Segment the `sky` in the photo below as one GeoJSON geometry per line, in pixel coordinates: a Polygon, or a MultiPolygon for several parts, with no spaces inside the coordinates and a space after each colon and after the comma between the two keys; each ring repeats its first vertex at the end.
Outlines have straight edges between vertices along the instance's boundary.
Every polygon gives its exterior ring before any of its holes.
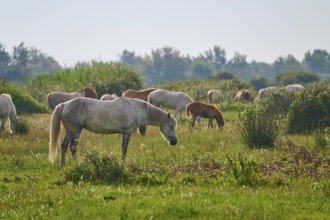
{"type": "Polygon", "coordinates": [[[95,60],[100,61],[118,61],[124,49],[141,56],[150,55],[151,51],[168,46],[180,51],[181,55],[188,55],[196,57],[217,45],[226,51],[227,59],[231,59],[235,52],[247,56],[248,63],[254,60],[260,62],[272,63],[280,56],[292,55],[301,61],[307,51],[318,49],[330,51],[330,0],[179,0],[55,0],[0,0],[0,43],[9,51],[22,42],[28,47],[33,47],[51,56],[63,66],[71,66],[78,62],[95,60]]]}

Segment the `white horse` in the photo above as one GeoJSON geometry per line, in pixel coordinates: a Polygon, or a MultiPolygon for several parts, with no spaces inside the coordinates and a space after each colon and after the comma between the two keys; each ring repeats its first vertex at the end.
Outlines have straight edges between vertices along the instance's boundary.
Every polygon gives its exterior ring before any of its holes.
{"type": "Polygon", "coordinates": [[[299,84],[290,84],[292,85],[288,85],[285,87],[286,91],[292,92],[301,91],[305,90],[306,88],[299,84]]]}
{"type": "Polygon", "coordinates": [[[121,97],[111,101],[104,101],[93,99],[77,98],[58,105],[55,109],[52,115],[50,126],[49,160],[53,163],[57,152],[56,148],[62,122],[66,133],[62,145],[62,153],[61,166],[65,165],[65,155],[69,145],[73,158],[75,158],[77,142],[83,128],[92,132],[102,134],[109,134],[118,133],[122,134],[122,160],[124,160],[131,135],[140,125],[151,125],[158,126],[163,137],[172,145],[177,144],[176,127],[176,119],[168,113],[144,101],[130,98],[121,97]]]}
{"type": "Polygon", "coordinates": [[[209,90],[207,93],[207,97],[210,103],[217,102],[225,101],[224,100],[224,96],[222,91],[218,90],[209,90]]]}
{"type": "Polygon", "coordinates": [[[52,92],[47,95],[47,103],[49,108],[53,110],[54,110],[57,105],[61,103],[63,103],[74,98],[82,96],[81,95],[81,94],[77,92],[68,93],[64,92],[52,92]]]}
{"type": "Polygon", "coordinates": [[[292,92],[297,92],[305,90],[306,88],[299,84],[293,84],[283,87],[273,87],[275,86],[263,88],[259,90],[258,94],[259,95],[255,98],[254,103],[256,103],[261,99],[275,92],[283,90],[283,91],[292,92]]]}
{"type": "Polygon", "coordinates": [[[113,100],[119,97],[114,93],[112,95],[108,94],[105,94],[101,96],[100,100],[113,100]]]}
{"type": "Polygon", "coordinates": [[[181,92],[174,92],[166,90],[161,89],[157,89],[149,94],[148,98],[148,102],[158,107],[164,107],[177,110],[176,111],[173,117],[176,117],[179,113],[180,121],[182,121],[182,114],[183,110],[185,110],[186,105],[192,102],[194,100],[185,93],[181,92]]]}
{"type": "Polygon", "coordinates": [[[15,126],[16,126],[18,122],[18,118],[16,113],[16,109],[12,101],[12,99],[10,95],[8,94],[1,94],[0,97],[0,117],[1,121],[0,134],[4,133],[5,128],[5,124],[9,117],[10,121],[10,125],[9,127],[10,133],[16,132],[15,131],[15,126]]]}

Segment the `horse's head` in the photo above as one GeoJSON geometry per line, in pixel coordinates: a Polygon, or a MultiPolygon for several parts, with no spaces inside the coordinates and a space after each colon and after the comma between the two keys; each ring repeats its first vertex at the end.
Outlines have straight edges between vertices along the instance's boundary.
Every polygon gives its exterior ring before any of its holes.
{"type": "Polygon", "coordinates": [[[168,113],[167,118],[161,122],[160,126],[160,130],[163,137],[172,145],[176,145],[177,141],[176,132],[177,123],[175,118],[168,113]]]}

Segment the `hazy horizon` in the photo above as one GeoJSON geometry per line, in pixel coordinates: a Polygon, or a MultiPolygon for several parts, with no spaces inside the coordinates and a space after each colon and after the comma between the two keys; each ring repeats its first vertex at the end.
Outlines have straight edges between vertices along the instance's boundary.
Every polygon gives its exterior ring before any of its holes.
{"type": "Polygon", "coordinates": [[[133,1],[129,0],[117,1],[112,0],[80,1],[75,0],[69,1],[60,0],[52,2],[37,0],[26,1],[20,0],[2,1],[3,10],[0,21],[1,34],[0,41],[9,51],[23,41],[26,47],[33,47],[51,56],[62,65],[70,66],[78,62],[94,60],[106,61],[119,59],[119,55],[126,49],[139,55],[151,54],[152,50],[168,46],[175,48],[183,55],[189,55],[195,57],[216,45],[225,50],[227,59],[231,59],[235,52],[246,56],[249,63],[253,60],[260,62],[273,63],[279,56],[286,56],[290,54],[301,60],[306,52],[318,49],[330,51],[330,31],[328,27],[330,22],[330,1],[322,0],[307,1],[291,0],[266,1],[258,0],[245,1],[239,0],[229,2],[221,0],[187,1],[156,1],[149,0],[133,1]]]}

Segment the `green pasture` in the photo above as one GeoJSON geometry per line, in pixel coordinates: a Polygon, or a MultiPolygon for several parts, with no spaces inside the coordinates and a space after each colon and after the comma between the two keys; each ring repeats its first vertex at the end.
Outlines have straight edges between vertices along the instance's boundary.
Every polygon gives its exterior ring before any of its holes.
{"type": "Polygon", "coordinates": [[[67,159],[67,164],[63,169],[59,168],[60,155],[58,155],[53,166],[48,160],[48,150],[50,114],[20,115],[31,126],[28,135],[12,136],[7,133],[0,138],[0,219],[7,219],[327,219],[330,215],[330,160],[329,139],[325,148],[316,147],[314,135],[280,136],[274,149],[261,150],[245,148],[242,143],[236,127],[239,111],[228,108],[222,112],[226,123],[224,129],[207,129],[206,119],[191,130],[187,116],[177,128],[178,144],[171,147],[160,135],[157,127],[148,127],[146,136],[142,137],[135,133],[130,141],[125,163],[120,161],[121,151],[121,138],[118,134],[108,135],[100,135],[83,131],[78,147],[78,156],[76,160],[67,159]],[[94,179],[92,175],[98,169],[98,173],[94,179]],[[98,163],[91,162],[91,158],[97,159],[98,163]],[[109,179],[104,177],[112,172],[109,179]]]}

